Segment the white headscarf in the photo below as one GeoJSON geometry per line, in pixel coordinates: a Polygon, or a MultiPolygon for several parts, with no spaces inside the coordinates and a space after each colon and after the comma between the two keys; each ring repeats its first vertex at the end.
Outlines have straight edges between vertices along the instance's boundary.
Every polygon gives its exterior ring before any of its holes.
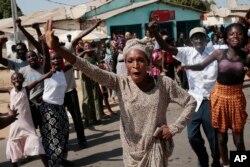
{"type": "Polygon", "coordinates": [[[123,50],[123,54],[125,59],[126,59],[127,53],[132,50],[140,50],[144,52],[148,59],[149,60],[151,60],[152,48],[150,45],[149,46],[147,41],[145,41],[137,39],[131,39],[127,41],[125,46],[123,50]]]}

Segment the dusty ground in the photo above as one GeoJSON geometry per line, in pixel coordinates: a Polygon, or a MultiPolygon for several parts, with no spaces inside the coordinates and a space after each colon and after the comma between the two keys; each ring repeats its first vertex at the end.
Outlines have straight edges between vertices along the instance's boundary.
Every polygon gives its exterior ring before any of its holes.
{"type": "MultiPolygon", "coordinates": [[[[11,86],[10,78],[11,74],[9,70],[3,70],[2,66],[1,68],[0,73],[0,87],[3,88],[1,87],[11,86]]],[[[1,113],[6,112],[6,109],[9,102],[9,94],[7,93],[1,93],[0,96],[0,111],[1,113]]],[[[0,139],[2,139],[6,138],[8,134],[8,130],[10,129],[6,128],[2,130],[0,130],[0,139]]]]}

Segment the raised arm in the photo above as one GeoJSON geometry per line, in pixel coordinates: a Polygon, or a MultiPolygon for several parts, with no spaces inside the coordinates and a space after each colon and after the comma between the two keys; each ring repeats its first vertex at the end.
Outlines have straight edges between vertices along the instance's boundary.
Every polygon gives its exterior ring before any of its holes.
{"type": "Polygon", "coordinates": [[[85,36],[95,29],[101,22],[101,20],[97,20],[99,21],[91,27],[80,33],[77,37],[72,40],[72,46],[74,49],[77,44],[78,44],[79,40],[80,40],[85,36]]]}
{"type": "Polygon", "coordinates": [[[52,21],[50,18],[46,23],[44,28],[45,30],[45,39],[46,43],[45,43],[49,48],[53,50],[60,55],[67,61],[71,64],[74,64],[76,61],[76,56],[75,56],[66,50],[60,47],[59,43],[55,38],[54,34],[54,30],[52,30],[52,21]]]}
{"type": "Polygon", "coordinates": [[[5,66],[8,66],[8,61],[5,57],[4,59],[2,53],[2,48],[5,43],[6,43],[8,39],[5,37],[0,37],[0,63],[5,66]]]}
{"type": "Polygon", "coordinates": [[[89,50],[85,50],[77,55],[80,57],[83,58],[86,53],[96,52],[95,51],[95,49],[87,49],[89,50]]]}
{"type": "Polygon", "coordinates": [[[42,32],[41,31],[38,23],[33,23],[32,26],[32,28],[36,30],[37,36],[39,41],[40,41],[40,37],[42,34],[42,32]]]}
{"type": "Polygon", "coordinates": [[[38,51],[40,53],[42,53],[42,49],[41,44],[37,41],[35,39],[31,34],[27,31],[26,30],[22,25],[21,23],[21,19],[18,18],[16,21],[16,23],[18,27],[22,32],[25,36],[32,44],[38,51]]]}
{"type": "MultiPolygon", "coordinates": [[[[50,71],[51,67],[50,60],[50,56],[49,49],[45,40],[45,36],[43,34],[41,37],[40,35],[40,40],[42,45],[43,61],[43,69],[44,73],[46,73],[50,71]]],[[[59,44],[58,45],[60,48],[59,44]]]]}
{"type": "Polygon", "coordinates": [[[113,89],[116,89],[118,84],[118,76],[113,73],[109,72],[106,71],[101,69],[96,66],[91,64],[86,60],[76,57],[75,55],[60,47],[58,41],[55,40],[54,34],[54,30],[52,30],[52,21],[51,19],[47,21],[45,28],[45,34],[47,46],[51,49],[52,49],[60,55],[68,62],[76,67],[80,70],[86,75],[94,80],[99,83],[113,89]]]}
{"type": "Polygon", "coordinates": [[[158,26],[156,22],[154,21],[150,22],[148,25],[148,29],[152,35],[153,35],[160,46],[161,48],[162,49],[169,52],[173,55],[177,55],[178,51],[178,49],[174,46],[172,46],[166,43],[163,39],[159,34],[158,28],[157,28],[158,26]]]}
{"type": "Polygon", "coordinates": [[[182,68],[187,69],[189,69],[195,71],[200,71],[202,70],[211,63],[216,60],[219,60],[222,54],[223,54],[223,50],[215,50],[212,54],[205,59],[202,63],[191,65],[186,65],[182,66],[182,68]]]}

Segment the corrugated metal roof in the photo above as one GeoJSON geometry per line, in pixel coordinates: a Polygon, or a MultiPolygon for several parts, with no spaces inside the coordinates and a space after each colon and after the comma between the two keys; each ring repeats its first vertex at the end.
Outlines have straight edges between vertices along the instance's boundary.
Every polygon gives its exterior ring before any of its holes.
{"type": "MultiPolygon", "coordinates": [[[[26,29],[25,27],[26,31],[27,31],[36,39],[37,39],[37,35],[36,31],[32,28],[31,27],[27,27],[26,29]]],[[[69,32],[68,30],[57,29],[53,29],[55,30],[55,35],[59,36],[63,34],[65,34],[69,32]]],[[[13,34],[14,32],[13,28],[4,28],[6,29],[1,29],[2,32],[13,34]]],[[[43,27],[40,27],[41,31],[44,32],[44,31],[43,27]]]]}
{"type": "MultiPolygon", "coordinates": [[[[73,6],[65,6],[67,7],[56,8],[52,10],[46,11],[40,11],[32,13],[28,15],[22,16],[20,17],[22,21],[22,25],[24,26],[28,26],[33,24],[34,23],[45,23],[49,18],[53,18],[53,21],[65,20],[78,19],[82,17],[86,12],[90,11],[92,6],[99,7],[107,3],[109,3],[113,1],[114,0],[93,0],[93,1],[86,3],[73,6]]],[[[12,18],[9,18],[5,19],[1,19],[0,22],[0,30],[8,28],[13,27],[13,22],[12,18]]]]}
{"type": "MultiPolygon", "coordinates": [[[[34,23],[45,23],[49,18],[53,18],[54,21],[72,19],[77,19],[81,17],[87,10],[87,6],[85,4],[79,5],[72,7],[67,6],[67,7],[58,8],[48,11],[43,11],[35,12],[31,14],[19,17],[22,21],[22,25],[25,26],[30,25],[34,23]]],[[[13,27],[13,22],[12,18],[8,18],[6,19],[1,19],[0,22],[0,30],[4,28],[8,28],[13,27]]]]}

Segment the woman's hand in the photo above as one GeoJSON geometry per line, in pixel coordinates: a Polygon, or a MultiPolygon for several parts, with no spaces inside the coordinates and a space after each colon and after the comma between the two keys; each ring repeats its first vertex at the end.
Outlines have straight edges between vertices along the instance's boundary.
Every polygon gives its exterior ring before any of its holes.
{"type": "Polygon", "coordinates": [[[45,34],[45,39],[47,46],[51,49],[56,50],[59,46],[59,41],[56,40],[54,34],[54,30],[52,28],[52,19],[51,19],[47,20],[47,21],[44,28],[45,34]]]}
{"type": "Polygon", "coordinates": [[[8,111],[8,115],[16,117],[18,115],[17,112],[17,108],[16,110],[13,106],[13,109],[11,109],[9,103],[7,107],[8,111]]]}
{"type": "Polygon", "coordinates": [[[56,72],[55,68],[51,67],[53,68],[46,74],[45,78],[49,78],[56,72]]]}
{"type": "Polygon", "coordinates": [[[172,138],[172,135],[170,131],[168,126],[167,125],[163,125],[161,126],[162,130],[162,139],[167,140],[172,138]]]}
{"type": "Polygon", "coordinates": [[[244,69],[245,73],[248,77],[249,79],[250,77],[250,69],[249,68],[245,66],[244,69]]]}
{"type": "Polygon", "coordinates": [[[162,140],[167,140],[172,138],[172,135],[170,131],[169,132],[169,127],[166,125],[162,125],[162,126],[157,128],[155,131],[153,136],[157,138],[164,139],[162,140]]]}

